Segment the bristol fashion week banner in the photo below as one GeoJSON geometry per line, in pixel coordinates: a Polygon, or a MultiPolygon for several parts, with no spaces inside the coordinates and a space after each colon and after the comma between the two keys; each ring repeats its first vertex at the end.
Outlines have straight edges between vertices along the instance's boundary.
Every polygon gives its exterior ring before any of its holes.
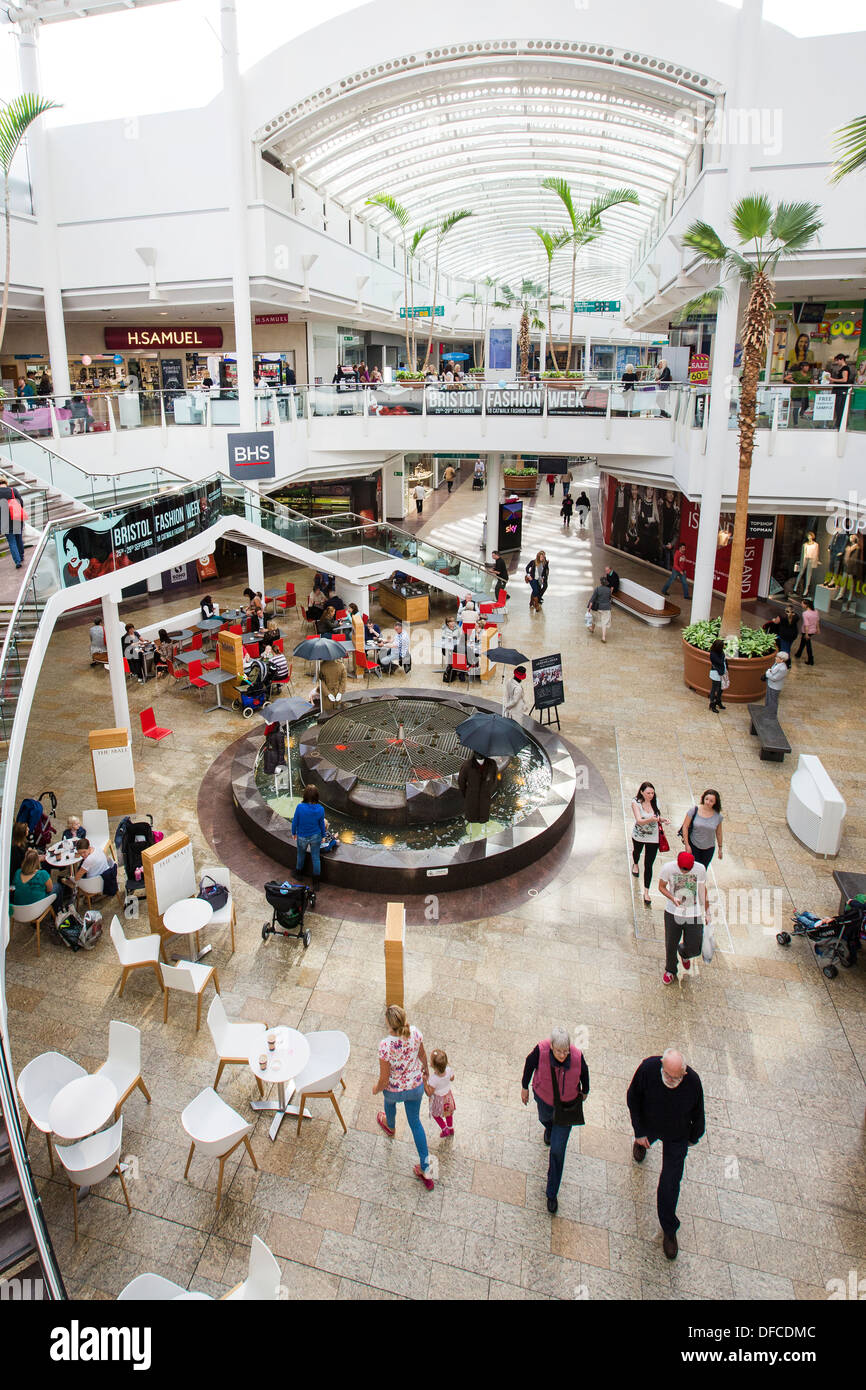
{"type": "Polygon", "coordinates": [[[151,502],[142,503],[56,533],[59,572],[63,586],[68,587],[129,566],[194,536],[208,528],[221,514],[222,490],[220,480],[215,479],[164,495],[151,502]]]}
{"type": "Polygon", "coordinates": [[[562,661],[561,654],[553,654],[532,660],[532,670],[534,701],[534,707],[539,710],[564,703],[564,691],[562,661]]]}

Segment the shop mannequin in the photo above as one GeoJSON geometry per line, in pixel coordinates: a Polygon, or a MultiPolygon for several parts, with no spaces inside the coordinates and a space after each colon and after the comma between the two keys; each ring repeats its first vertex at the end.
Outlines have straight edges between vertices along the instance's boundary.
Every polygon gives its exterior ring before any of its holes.
{"type": "Polygon", "coordinates": [[[819,561],[819,546],[814,531],[809,531],[802,547],[799,571],[794,587],[794,592],[800,591],[804,594],[809,594],[813,573],[819,561]]]}
{"type": "Polygon", "coordinates": [[[856,608],[856,584],[862,574],[863,538],[859,533],[853,533],[848,538],[843,556],[843,583],[847,590],[847,598],[843,605],[843,611],[853,612],[856,608]]]}
{"type": "Polygon", "coordinates": [[[831,538],[829,546],[830,570],[835,575],[840,575],[843,571],[843,558],[848,540],[848,533],[838,527],[831,538]]]}

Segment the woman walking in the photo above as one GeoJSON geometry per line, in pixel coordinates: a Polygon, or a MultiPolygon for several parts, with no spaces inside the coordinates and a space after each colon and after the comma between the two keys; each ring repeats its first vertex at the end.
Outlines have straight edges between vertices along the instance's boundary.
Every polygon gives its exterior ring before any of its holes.
{"type": "Polygon", "coordinates": [[[726,708],[722,703],[722,695],[727,676],[727,666],[724,648],[724,643],[722,639],[716,639],[712,644],[709,651],[710,661],[710,682],[709,711],[716,712],[726,708]]]}
{"type": "Polygon", "coordinates": [[[406,1011],[398,1005],[389,1005],[384,1012],[390,1034],[380,1041],[378,1051],[380,1072],[378,1082],[373,1088],[373,1094],[383,1093],[384,1112],[377,1113],[377,1122],[390,1139],[395,1136],[396,1106],[403,1103],[420,1161],[412,1170],[429,1192],[434,1188],[426,1135],[420,1116],[421,1103],[425,1093],[425,1083],[429,1083],[429,1069],[422,1035],[418,1029],[408,1023],[406,1011]]]}
{"type": "Polygon", "coordinates": [[[549,494],[551,498],[555,497],[556,474],[550,473],[546,474],[546,480],[549,490],[549,494]]]}
{"type": "Polygon", "coordinates": [[[549,566],[544,551],[539,551],[534,559],[525,566],[525,574],[526,582],[530,584],[530,600],[529,604],[530,612],[539,612],[543,598],[543,594],[547,587],[549,570],[549,566]]]}
{"type": "Polygon", "coordinates": [[[570,529],[574,503],[570,493],[566,493],[563,498],[560,513],[563,519],[564,528],[570,529]]]}
{"type": "Polygon", "coordinates": [[[644,780],[640,786],[631,806],[635,823],[632,829],[632,875],[638,878],[641,852],[644,856],[644,879],[643,900],[645,905],[650,905],[651,901],[649,891],[652,880],[652,868],[660,847],[661,827],[668,823],[660,814],[653,783],[644,780]]]}
{"type": "Polygon", "coordinates": [[[812,637],[820,632],[819,615],[810,599],[804,599],[801,623],[801,633],[800,642],[794,655],[795,659],[799,659],[805,650],[807,654],[806,665],[814,665],[812,646],[812,637]]]}
{"type": "Polygon", "coordinates": [[[719,859],[723,858],[721,799],[719,793],[713,789],[707,789],[700,798],[700,804],[692,808],[685,818],[679,832],[684,843],[691,851],[696,861],[708,867],[718,845],[719,859]]]}

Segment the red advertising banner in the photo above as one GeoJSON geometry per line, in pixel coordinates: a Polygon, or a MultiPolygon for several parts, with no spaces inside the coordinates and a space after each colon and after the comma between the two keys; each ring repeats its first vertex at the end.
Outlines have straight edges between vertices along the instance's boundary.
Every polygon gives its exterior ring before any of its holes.
{"type": "Polygon", "coordinates": [[[199,350],[221,348],[223,343],[223,331],[221,327],[197,327],[183,329],[168,327],[161,328],[144,327],[128,328],[108,327],[104,329],[105,346],[107,350],[116,351],[175,349],[199,350]]]}
{"type": "MultiPolygon", "coordinates": [[[[622,482],[612,475],[603,473],[603,532],[605,543],[625,554],[653,565],[671,569],[673,552],[681,541],[686,545],[685,572],[691,582],[694,577],[700,505],[691,501],[678,491],[622,482]]],[[[730,561],[730,548],[734,519],[732,513],[722,513],[719,524],[719,534],[714,570],[713,589],[726,594],[730,561]]],[[[746,599],[756,598],[765,541],[759,538],[747,538],[741,596],[746,599]]]]}

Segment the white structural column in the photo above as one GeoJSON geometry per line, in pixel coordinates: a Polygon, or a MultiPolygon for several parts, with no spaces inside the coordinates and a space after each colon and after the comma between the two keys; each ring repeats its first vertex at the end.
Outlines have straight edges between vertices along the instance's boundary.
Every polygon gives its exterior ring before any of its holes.
{"type": "Polygon", "coordinates": [[[487,530],[485,556],[487,562],[492,564],[493,552],[497,547],[499,503],[502,486],[502,461],[503,457],[501,453],[490,453],[486,459],[486,481],[487,495],[486,502],[487,530]]]}
{"type": "Polygon", "coordinates": [[[236,0],[221,0],[220,10],[223,84],[224,137],[226,156],[225,172],[230,214],[230,232],[232,244],[232,271],[236,358],[241,430],[250,431],[255,427],[253,360],[247,224],[247,148],[238,52],[236,0]]]}
{"type": "Polygon", "coordinates": [[[108,663],[115,727],[131,729],[126,681],[123,662],[121,626],[117,601],[105,595],[102,600],[103,627],[105,633],[108,656],[108,663]]]}
{"type": "MultiPolygon", "coordinates": [[[[52,380],[55,394],[70,395],[69,362],[62,301],[57,236],[45,117],[40,117],[29,128],[27,144],[40,250],[44,310],[52,380]]],[[[18,32],[18,54],[22,91],[32,94],[41,94],[36,24],[23,24],[18,32]]]]}
{"type": "Polygon", "coordinates": [[[584,350],[583,369],[584,373],[588,373],[591,365],[591,332],[586,332],[584,340],[584,350]]]}
{"type": "MultiPolygon", "coordinates": [[[[729,301],[719,308],[713,349],[706,451],[702,476],[701,502],[691,622],[710,618],[723,481],[725,448],[728,436],[729,394],[738,319],[738,283],[732,276],[727,283],[729,301]]],[[[749,162],[749,147],[740,139],[742,122],[736,118],[736,113],[751,108],[755,68],[760,46],[760,31],[763,0],[743,0],[740,21],[741,31],[736,85],[726,105],[728,141],[721,153],[727,156],[726,202],[729,208],[744,191],[749,162]]]]}

